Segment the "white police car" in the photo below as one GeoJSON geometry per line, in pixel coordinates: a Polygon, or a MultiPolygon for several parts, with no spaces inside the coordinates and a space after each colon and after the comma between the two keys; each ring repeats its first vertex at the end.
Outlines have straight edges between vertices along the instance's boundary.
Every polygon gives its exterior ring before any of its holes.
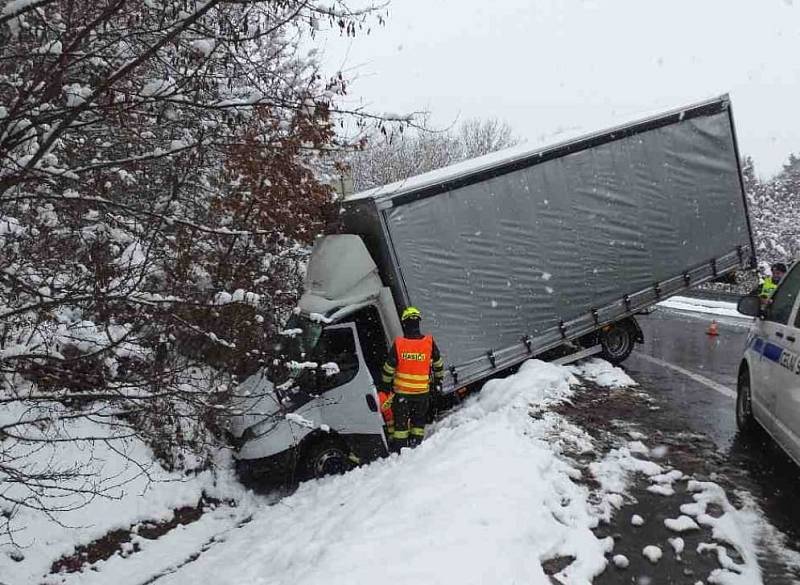
{"type": "Polygon", "coordinates": [[[795,263],[780,284],[768,304],[762,304],[757,296],[745,296],[739,301],[738,312],[756,317],[750,330],[738,375],[736,417],[738,427],[743,432],[750,432],[758,425],[764,428],[783,449],[800,465],[800,263],[795,263]]]}

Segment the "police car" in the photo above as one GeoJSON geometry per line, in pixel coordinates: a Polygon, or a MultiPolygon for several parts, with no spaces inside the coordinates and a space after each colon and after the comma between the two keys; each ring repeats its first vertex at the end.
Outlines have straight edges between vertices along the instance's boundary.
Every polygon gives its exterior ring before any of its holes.
{"type": "Polygon", "coordinates": [[[750,330],[738,375],[736,415],[737,425],[742,432],[750,432],[758,426],[763,427],[784,450],[800,465],[800,301],[800,263],[795,263],[767,303],[762,302],[757,296],[746,296],[741,299],[737,310],[744,315],[756,317],[750,330]]]}

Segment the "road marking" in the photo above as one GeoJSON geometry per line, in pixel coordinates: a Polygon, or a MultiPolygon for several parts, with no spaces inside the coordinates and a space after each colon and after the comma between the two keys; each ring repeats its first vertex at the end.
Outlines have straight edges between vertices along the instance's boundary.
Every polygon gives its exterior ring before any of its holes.
{"type": "Polygon", "coordinates": [[[635,352],[636,356],[652,363],[675,371],[682,374],[707,387],[727,397],[735,399],[737,395],[735,391],[728,387],[704,376],[688,370],[674,364],[646,354],[635,352]]]}

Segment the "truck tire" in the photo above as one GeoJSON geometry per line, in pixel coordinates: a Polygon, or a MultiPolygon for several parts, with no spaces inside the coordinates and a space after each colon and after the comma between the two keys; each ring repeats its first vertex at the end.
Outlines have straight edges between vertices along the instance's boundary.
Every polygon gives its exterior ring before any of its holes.
{"type": "Polygon", "coordinates": [[[601,330],[598,337],[602,348],[601,357],[606,360],[615,365],[619,365],[633,352],[636,336],[632,326],[623,321],[608,326],[601,330]]]}
{"type": "Polygon", "coordinates": [[[342,442],[332,439],[323,439],[314,442],[304,449],[298,467],[300,481],[322,478],[329,475],[338,475],[346,472],[352,467],[347,449],[342,442]]]}
{"type": "Polygon", "coordinates": [[[753,435],[758,427],[758,423],[753,415],[750,377],[747,365],[743,364],[740,369],[737,384],[736,417],[737,428],[744,435],[753,435]]]}

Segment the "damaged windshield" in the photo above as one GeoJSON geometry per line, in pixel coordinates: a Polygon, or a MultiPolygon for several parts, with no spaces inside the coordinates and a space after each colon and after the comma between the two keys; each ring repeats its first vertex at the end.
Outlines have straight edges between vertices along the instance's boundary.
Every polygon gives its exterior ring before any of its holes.
{"type": "Polygon", "coordinates": [[[280,332],[282,339],[276,348],[280,356],[286,361],[287,365],[302,364],[309,361],[314,353],[322,334],[323,325],[300,315],[293,315],[288,321],[284,329],[280,332]]]}
{"type": "Polygon", "coordinates": [[[327,390],[352,380],[358,370],[358,361],[353,332],[348,328],[336,327],[324,329],[323,325],[296,314],[289,321],[281,334],[281,341],[276,347],[276,352],[270,377],[283,405],[288,408],[295,408],[327,390]]]}

